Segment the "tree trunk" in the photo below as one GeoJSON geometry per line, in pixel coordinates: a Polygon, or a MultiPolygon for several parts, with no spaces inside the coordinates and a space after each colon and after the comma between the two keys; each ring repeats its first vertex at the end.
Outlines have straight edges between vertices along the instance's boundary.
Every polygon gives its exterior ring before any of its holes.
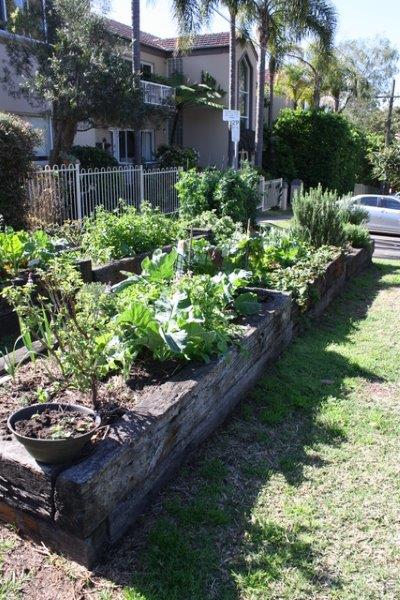
{"type": "Polygon", "coordinates": [[[177,129],[181,112],[179,108],[177,108],[175,112],[172,124],[170,136],[170,145],[178,144],[177,143],[176,139],[175,141],[177,129]]]}
{"type": "Polygon", "coordinates": [[[339,112],[340,108],[340,94],[336,94],[335,96],[334,94],[334,112],[337,113],[339,112]]]}
{"type": "MultiPolygon", "coordinates": [[[[140,45],[140,0],[132,0],[131,10],[132,24],[132,70],[134,87],[136,92],[140,93],[141,50],[140,45]]],[[[136,165],[141,165],[141,139],[139,127],[135,127],[134,144],[134,160],[136,165]]]]}
{"type": "Polygon", "coordinates": [[[260,23],[259,44],[259,56],[257,78],[256,128],[255,137],[256,150],[255,155],[255,165],[262,168],[264,128],[264,112],[265,90],[265,77],[266,55],[268,37],[266,20],[260,23]]]}
{"type": "Polygon", "coordinates": [[[321,98],[321,79],[318,75],[315,80],[313,96],[313,107],[314,109],[318,109],[320,108],[321,98]]]}
{"type": "Polygon", "coordinates": [[[53,146],[50,157],[50,163],[52,166],[60,164],[62,161],[62,155],[67,155],[71,154],[71,149],[73,145],[78,126],[78,122],[63,119],[59,119],[53,114],[54,139],[53,146]]]}
{"type": "Polygon", "coordinates": [[[275,58],[271,55],[269,63],[269,96],[268,119],[268,127],[271,128],[273,123],[274,97],[274,89],[276,69],[276,62],[275,58]]]}
{"type": "MultiPolygon", "coordinates": [[[[233,9],[230,13],[230,18],[229,61],[229,109],[235,110],[237,106],[237,94],[236,71],[237,67],[236,62],[236,13],[233,9]]],[[[231,140],[231,136],[229,131],[228,136],[228,162],[229,166],[233,166],[234,152],[234,146],[231,140]]]]}

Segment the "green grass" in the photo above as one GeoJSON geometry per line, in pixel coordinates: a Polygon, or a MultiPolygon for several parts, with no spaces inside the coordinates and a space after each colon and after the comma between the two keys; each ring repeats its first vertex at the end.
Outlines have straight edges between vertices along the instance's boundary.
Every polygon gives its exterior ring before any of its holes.
{"type": "MultiPolygon", "coordinates": [[[[0,577],[0,600],[17,600],[22,599],[22,586],[26,583],[27,577],[23,575],[18,577],[13,571],[5,577],[0,577]]],[[[8,553],[12,551],[14,547],[14,541],[10,539],[0,539],[0,569],[2,569],[8,553]]]]}
{"type": "Polygon", "coordinates": [[[400,584],[398,572],[399,500],[398,454],[400,431],[399,335],[400,331],[400,264],[381,261],[355,281],[318,324],[310,324],[309,330],[291,346],[229,423],[212,438],[163,496],[159,508],[146,518],[137,551],[134,544],[129,551],[135,554],[131,584],[123,592],[128,600],[185,600],[350,599],[400,598],[400,584]]]}

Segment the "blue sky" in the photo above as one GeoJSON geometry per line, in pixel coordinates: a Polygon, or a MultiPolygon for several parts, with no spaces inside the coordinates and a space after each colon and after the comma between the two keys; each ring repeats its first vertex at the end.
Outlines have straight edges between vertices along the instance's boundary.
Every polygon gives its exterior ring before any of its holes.
{"type": "MultiPolygon", "coordinates": [[[[373,37],[378,34],[384,34],[400,49],[400,0],[334,0],[339,17],[339,27],[338,36],[339,40],[358,37],[373,37]]],[[[141,0],[142,18],[142,30],[152,33],[161,37],[169,37],[176,34],[176,26],[171,15],[171,0],[141,0]]],[[[109,0],[111,7],[111,16],[125,23],[130,23],[130,0],[109,0]]],[[[211,31],[221,31],[227,29],[227,22],[216,16],[211,26],[211,31]]]]}

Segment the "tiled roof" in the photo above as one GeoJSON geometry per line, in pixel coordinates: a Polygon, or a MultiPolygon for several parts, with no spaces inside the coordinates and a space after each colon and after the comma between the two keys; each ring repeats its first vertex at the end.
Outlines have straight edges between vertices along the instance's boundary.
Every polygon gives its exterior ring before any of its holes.
{"type": "MultiPolygon", "coordinates": [[[[229,32],[222,32],[218,33],[201,34],[196,36],[195,35],[192,41],[191,46],[193,48],[222,47],[229,46],[229,32]]],[[[176,46],[178,38],[169,38],[161,40],[165,49],[170,50],[174,50],[176,46]]]]}
{"type": "MultiPolygon", "coordinates": [[[[203,34],[195,36],[192,42],[191,47],[195,49],[221,47],[229,46],[229,32],[217,33],[203,34]]],[[[176,47],[178,38],[169,38],[165,39],[159,38],[151,34],[145,32],[141,32],[141,43],[155,48],[167,51],[173,51],[176,47]]],[[[132,28],[129,26],[111,19],[107,19],[111,31],[124,38],[131,39],[132,33],[132,28]]]]}

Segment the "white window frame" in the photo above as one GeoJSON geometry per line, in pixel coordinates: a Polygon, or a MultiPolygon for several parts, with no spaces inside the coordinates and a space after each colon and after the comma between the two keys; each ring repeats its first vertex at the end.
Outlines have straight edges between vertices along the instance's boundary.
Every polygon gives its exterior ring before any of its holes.
{"type": "Polygon", "coordinates": [[[2,6],[2,10],[4,17],[4,22],[7,22],[8,17],[7,12],[6,0],[0,0],[1,6],[2,6]]]}
{"type": "MultiPolygon", "coordinates": [[[[115,128],[111,128],[109,131],[113,133],[113,147],[112,149],[114,158],[121,164],[132,164],[126,159],[123,161],[121,158],[120,150],[119,135],[122,132],[126,133],[131,132],[136,133],[133,129],[126,128],[126,129],[115,128]]],[[[126,149],[127,147],[127,137],[126,140],[126,149]]]]}
{"type": "Polygon", "coordinates": [[[46,137],[42,143],[46,153],[38,155],[34,150],[35,157],[34,160],[37,162],[41,162],[46,161],[49,159],[51,152],[53,148],[53,124],[51,116],[47,115],[33,114],[21,114],[20,117],[24,120],[30,124],[33,129],[40,130],[40,127],[35,127],[31,120],[40,120],[46,123],[46,128],[42,130],[46,133],[46,137]]]}
{"type": "Polygon", "coordinates": [[[244,94],[246,97],[246,102],[247,114],[241,114],[241,122],[244,122],[246,129],[249,129],[250,125],[251,103],[251,68],[248,60],[246,56],[247,55],[243,55],[238,64],[238,108],[241,104],[241,98],[244,94]],[[248,86],[247,90],[240,90],[240,71],[242,63],[244,64],[247,70],[247,80],[248,86]]]}
{"type": "Polygon", "coordinates": [[[154,73],[154,63],[143,60],[141,60],[140,64],[144,66],[149,66],[151,70],[151,73],[154,73]]]}
{"type": "MultiPolygon", "coordinates": [[[[145,129],[140,131],[141,147],[141,151],[142,153],[143,145],[143,134],[150,133],[151,139],[151,152],[154,157],[155,151],[155,133],[154,129],[145,129]]],[[[142,162],[152,162],[153,158],[149,161],[144,161],[144,158],[142,154],[142,162]]]]}

